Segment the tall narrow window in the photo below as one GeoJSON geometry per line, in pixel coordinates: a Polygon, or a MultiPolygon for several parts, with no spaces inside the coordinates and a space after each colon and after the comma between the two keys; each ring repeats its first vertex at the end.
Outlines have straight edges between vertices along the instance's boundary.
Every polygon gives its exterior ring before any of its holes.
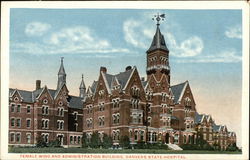
{"type": "Polygon", "coordinates": [[[12,133],[10,135],[10,140],[11,142],[15,142],[15,135],[16,134],[12,133]]]}
{"type": "Polygon", "coordinates": [[[17,127],[21,127],[21,119],[17,119],[17,127]]]}
{"type": "Polygon", "coordinates": [[[31,134],[27,134],[26,136],[26,140],[29,145],[31,142],[31,134]]]}
{"type": "Polygon", "coordinates": [[[21,105],[19,103],[17,106],[17,112],[21,112],[21,105]]]}
{"type": "Polygon", "coordinates": [[[27,113],[30,113],[31,111],[31,106],[28,105],[27,108],[27,113]]]}
{"type": "Polygon", "coordinates": [[[15,125],[15,118],[11,118],[11,127],[14,127],[15,125]]]}
{"type": "Polygon", "coordinates": [[[15,112],[15,104],[11,104],[11,112],[15,112]]]}
{"type": "Polygon", "coordinates": [[[26,123],[27,128],[30,128],[31,126],[31,121],[32,120],[28,119],[27,118],[26,123]]]}
{"type": "Polygon", "coordinates": [[[17,133],[16,136],[16,142],[20,143],[21,141],[21,133],[17,133]]]}

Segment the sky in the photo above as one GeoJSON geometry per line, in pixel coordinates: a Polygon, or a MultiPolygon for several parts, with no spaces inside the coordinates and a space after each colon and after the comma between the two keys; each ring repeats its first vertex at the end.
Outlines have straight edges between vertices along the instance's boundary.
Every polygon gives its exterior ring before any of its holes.
{"type": "Polygon", "coordinates": [[[84,74],[84,79],[86,86],[91,85],[93,81],[98,79],[100,66],[105,66],[110,74],[116,74],[125,70],[126,66],[136,66],[141,77],[146,77],[146,51],[150,46],[154,34],[156,29],[156,23],[152,19],[156,13],[162,13],[166,14],[165,20],[161,23],[160,28],[170,52],[171,81],[171,85],[177,84],[188,80],[195,98],[196,108],[199,113],[211,114],[217,124],[227,125],[228,129],[236,132],[238,140],[238,145],[241,146],[241,108],[242,74],[242,10],[179,10],[169,9],[163,10],[129,9],[20,9],[16,8],[10,10],[10,87],[27,90],[35,90],[35,81],[39,78],[42,82],[42,86],[47,85],[48,88],[56,89],[57,75],[60,64],[60,57],[64,57],[64,65],[67,76],[67,84],[70,94],[75,95],[79,95],[79,87],[81,80],[81,74],[84,74]]]}

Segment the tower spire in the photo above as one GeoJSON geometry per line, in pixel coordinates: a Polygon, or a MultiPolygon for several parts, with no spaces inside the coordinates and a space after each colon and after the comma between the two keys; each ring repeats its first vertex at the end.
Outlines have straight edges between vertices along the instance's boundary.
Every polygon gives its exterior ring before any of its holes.
{"type": "Polygon", "coordinates": [[[82,73],[82,79],[79,89],[79,97],[84,98],[84,97],[86,93],[86,87],[84,81],[84,77],[82,73]]]}
{"type": "Polygon", "coordinates": [[[157,22],[156,24],[157,28],[156,26],[156,31],[154,36],[150,47],[147,51],[147,53],[151,52],[158,49],[169,52],[169,51],[166,45],[164,37],[161,33],[160,30],[160,21],[166,20],[165,19],[165,14],[161,14],[161,16],[158,12],[158,14],[154,16],[155,17],[151,19],[154,20],[158,21],[157,22]]]}
{"type": "Polygon", "coordinates": [[[63,61],[64,57],[61,57],[61,63],[58,73],[58,78],[57,89],[58,89],[64,84],[66,84],[66,73],[64,68],[63,61]]]}

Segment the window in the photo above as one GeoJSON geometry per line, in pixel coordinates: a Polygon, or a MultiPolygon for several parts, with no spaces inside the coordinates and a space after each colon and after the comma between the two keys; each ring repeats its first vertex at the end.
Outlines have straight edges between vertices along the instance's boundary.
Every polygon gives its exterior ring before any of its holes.
{"type": "Polygon", "coordinates": [[[186,135],[184,135],[183,142],[185,145],[186,143],[186,135]]]}
{"type": "Polygon", "coordinates": [[[79,113],[75,112],[74,113],[74,120],[77,120],[77,114],[79,113]]]}
{"type": "Polygon", "coordinates": [[[135,86],[131,88],[132,94],[134,96],[138,96],[136,97],[140,96],[140,89],[136,86],[135,86]]]}
{"type": "Polygon", "coordinates": [[[42,119],[42,129],[48,129],[49,127],[49,120],[47,119],[42,119]]]}
{"type": "Polygon", "coordinates": [[[48,143],[49,139],[48,141],[49,135],[47,135],[49,134],[45,135],[45,142],[48,143]]]}
{"type": "Polygon", "coordinates": [[[77,141],[77,137],[75,136],[74,136],[74,141],[75,145],[77,141]]]}
{"type": "Polygon", "coordinates": [[[31,126],[31,119],[27,119],[26,122],[27,129],[28,128],[32,127],[31,126]]]}
{"type": "Polygon", "coordinates": [[[11,118],[11,127],[15,127],[15,118],[11,118]]]}
{"type": "Polygon", "coordinates": [[[140,140],[143,141],[144,141],[144,131],[140,131],[140,140]]]}
{"type": "Polygon", "coordinates": [[[80,144],[81,144],[81,137],[79,135],[78,138],[77,143],[80,144]]]}
{"type": "Polygon", "coordinates": [[[151,119],[153,118],[149,117],[148,117],[147,121],[148,119],[148,126],[151,126],[151,119]]]}
{"type": "Polygon", "coordinates": [[[99,111],[104,111],[105,109],[104,103],[99,103],[99,111]]]}
{"type": "Polygon", "coordinates": [[[120,99],[118,98],[114,99],[112,99],[113,108],[119,108],[120,106],[120,99]]]}
{"type": "Polygon", "coordinates": [[[26,140],[29,145],[31,142],[31,134],[29,132],[26,136],[26,140]]]}
{"type": "Polygon", "coordinates": [[[177,144],[179,143],[179,136],[180,135],[176,134],[174,136],[174,143],[177,144]]]}
{"type": "Polygon", "coordinates": [[[30,113],[31,111],[31,106],[28,105],[27,108],[27,113],[30,113]]]}
{"type": "Polygon", "coordinates": [[[133,109],[139,109],[139,100],[137,99],[131,99],[131,105],[133,109]]]}
{"type": "Polygon", "coordinates": [[[74,126],[74,131],[77,131],[78,123],[75,123],[74,126]]]}
{"type": "Polygon", "coordinates": [[[149,102],[150,101],[153,99],[153,93],[151,91],[147,91],[146,94],[146,98],[149,102]]]}
{"type": "Polygon", "coordinates": [[[15,104],[11,104],[11,112],[15,112],[15,104]]]}
{"type": "Polygon", "coordinates": [[[21,119],[19,119],[21,118],[17,119],[17,127],[21,127],[21,119]]]}
{"type": "Polygon", "coordinates": [[[88,119],[86,119],[87,123],[87,127],[89,128],[92,127],[92,118],[88,119]]]}
{"type": "Polygon", "coordinates": [[[17,133],[16,136],[16,142],[20,143],[21,141],[21,133],[17,133]]]}
{"type": "Polygon", "coordinates": [[[134,139],[136,142],[138,139],[138,132],[139,131],[135,130],[134,139]]]}
{"type": "Polygon", "coordinates": [[[10,133],[10,140],[11,142],[15,142],[15,133],[10,133]]]}
{"type": "Polygon", "coordinates": [[[58,115],[60,116],[64,116],[64,108],[60,107],[58,109],[58,115]]]}
{"type": "Polygon", "coordinates": [[[142,114],[139,114],[138,119],[138,123],[142,123],[142,114]]]}
{"type": "Polygon", "coordinates": [[[153,104],[147,104],[147,109],[148,113],[151,113],[151,105],[153,104]]]}
{"type": "Polygon", "coordinates": [[[167,93],[162,93],[162,101],[165,102],[166,102],[167,98],[167,93]]]}
{"type": "Polygon", "coordinates": [[[114,114],[113,114],[112,118],[113,116],[113,124],[119,124],[120,118],[120,114],[118,113],[114,114]]]}
{"type": "Polygon", "coordinates": [[[98,117],[99,125],[100,126],[104,126],[105,122],[104,119],[105,121],[104,116],[100,116],[102,117],[98,117]]]}
{"type": "Polygon", "coordinates": [[[47,106],[42,106],[42,114],[44,115],[48,115],[49,113],[49,107],[47,106]]]}
{"type": "Polygon", "coordinates": [[[19,103],[17,106],[17,112],[21,112],[21,105],[19,103]]]}
{"type": "Polygon", "coordinates": [[[70,144],[73,144],[73,136],[70,136],[70,144]]]}
{"type": "Polygon", "coordinates": [[[99,93],[100,98],[103,98],[104,96],[104,90],[100,90],[99,93]]]}
{"type": "Polygon", "coordinates": [[[120,135],[120,131],[118,130],[113,130],[113,140],[119,140],[120,135]]]}

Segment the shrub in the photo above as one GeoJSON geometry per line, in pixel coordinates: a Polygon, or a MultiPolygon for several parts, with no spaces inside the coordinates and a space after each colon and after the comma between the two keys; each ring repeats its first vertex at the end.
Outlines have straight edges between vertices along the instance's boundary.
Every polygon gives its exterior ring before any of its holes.
{"type": "Polygon", "coordinates": [[[239,149],[236,144],[237,143],[232,143],[234,144],[230,144],[227,148],[226,150],[229,151],[235,151],[239,150],[239,149]]]}
{"type": "Polygon", "coordinates": [[[103,137],[103,142],[101,144],[103,148],[108,148],[112,147],[112,138],[106,134],[104,134],[103,137]]]}
{"type": "Polygon", "coordinates": [[[122,136],[119,143],[121,146],[121,147],[125,149],[125,148],[129,148],[130,146],[130,140],[128,136],[127,135],[123,135],[125,136],[122,136]]]}
{"type": "Polygon", "coordinates": [[[38,137],[36,145],[36,147],[43,148],[43,147],[47,147],[47,144],[42,137],[38,137]]]}
{"type": "Polygon", "coordinates": [[[47,146],[50,147],[61,147],[60,142],[58,139],[50,142],[49,142],[47,146]]]}
{"type": "Polygon", "coordinates": [[[88,146],[88,142],[86,133],[83,133],[82,140],[82,148],[87,148],[88,146]]]}
{"type": "Polygon", "coordinates": [[[97,131],[93,133],[91,137],[91,141],[89,145],[91,148],[99,148],[101,144],[101,143],[98,132],[97,131]]]}

